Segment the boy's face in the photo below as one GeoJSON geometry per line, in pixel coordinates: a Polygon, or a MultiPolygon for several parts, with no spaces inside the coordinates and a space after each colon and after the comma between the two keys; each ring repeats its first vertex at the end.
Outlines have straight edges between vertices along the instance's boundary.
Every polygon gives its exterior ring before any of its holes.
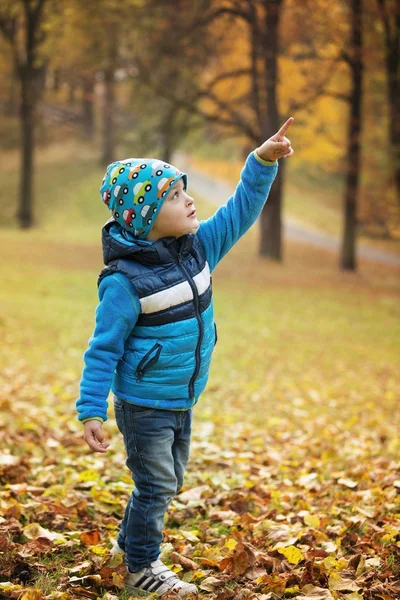
{"type": "Polygon", "coordinates": [[[198,230],[199,226],[194,205],[194,199],[185,192],[183,179],[181,178],[169,191],[157,216],[154,225],[149,233],[147,237],[147,241],[154,241],[163,237],[167,237],[172,236],[177,238],[183,235],[194,233],[198,230]]]}

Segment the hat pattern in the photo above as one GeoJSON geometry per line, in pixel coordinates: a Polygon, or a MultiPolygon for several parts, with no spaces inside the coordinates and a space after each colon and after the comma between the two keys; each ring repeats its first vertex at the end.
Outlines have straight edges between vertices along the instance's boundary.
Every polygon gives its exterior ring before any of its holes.
{"type": "Polygon", "coordinates": [[[172,165],[158,159],[146,158],[131,158],[114,162],[108,166],[100,188],[101,197],[103,201],[111,211],[114,218],[123,228],[129,230],[137,239],[145,239],[154,225],[155,220],[167,195],[169,190],[179,179],[183,178],[185,191],[187,187],[187,175],[172,165]]]}

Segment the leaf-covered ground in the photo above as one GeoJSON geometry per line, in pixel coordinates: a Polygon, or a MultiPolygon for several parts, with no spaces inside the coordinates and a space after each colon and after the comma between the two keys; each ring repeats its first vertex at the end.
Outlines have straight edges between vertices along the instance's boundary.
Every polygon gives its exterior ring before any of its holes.
{"type": "MultiPolygon", "coordinates": [[[[394,600],[400,598],[400,488],[399,397],[400,281],[398,269],[362,262],[358,274],[340,273],[332,255],[293,244],[285,244],[285,263],[277,265],[257,257],[256,227],[243,239],[220,265],[213,277],[218,338],[208,387],[194,410],[192,450],[182,493],[173,500],[166,516],[162,557],[183,579],[197,583],[202,600],[245,600],[291,598],[322,600],[394,600]]],[[[103,429],[111,444],[106,454],[92,454],[82,438],[82,426],[76,419],[75,406],[84,350],[92,329],[96,296],[95,281],[101,265],[98,244],[84,245],[60,233],[59,241],[47,239],[41,243],[37,234],[7,232],[2,237],[1,335],[0,442],[0,597],[36,600],[92,598],[114,600],[128,598],[123,589],[124,566],[120,557],[109,557],[133,483],[126,467],[122,438],[116,426],[110,401],[109,419],[103,429]]]]}

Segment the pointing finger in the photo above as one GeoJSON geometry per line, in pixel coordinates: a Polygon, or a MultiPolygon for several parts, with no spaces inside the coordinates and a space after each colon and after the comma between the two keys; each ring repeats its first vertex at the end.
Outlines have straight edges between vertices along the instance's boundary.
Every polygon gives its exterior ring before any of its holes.
{"type": "Polygon", "coordinates": [[[286,133],[293,122],[295,118],[291,117],[282,125],[277,134],[279,136],[280,136],[284,137],[286,133]]]}

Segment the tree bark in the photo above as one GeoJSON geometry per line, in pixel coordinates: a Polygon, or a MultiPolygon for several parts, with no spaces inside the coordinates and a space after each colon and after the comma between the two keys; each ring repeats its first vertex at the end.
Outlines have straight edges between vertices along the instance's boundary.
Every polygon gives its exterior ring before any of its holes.
{"type": "MultiPolygon", "coordinates": [[[[278,77],[278,53],[279,25],[283,4],[283,0],[267,2],[264,24],[260,32],[262,46],[264,50],[263,72],[266,95],[266,101],[259,110],[260,120],[259,127],[261,144],[279,130],[279,118],[276,93],[278,77]]],[[[282,237],[281,232],[282,226],[281,222],[282,202],[282,185],[284,170],[282,161],[281,161],[276,179],[271,189],[270,194],[260,216],[260,233],[259,254],[277,261],[282,261],[282,237]]],[[[253,36],[254,43],[257,43],[257,36],[253,36]]]]}
{"type": "Polygon", "coordinates": [[[174,140],[173,142],[174,133],[175,111],[173,107],[167,112],[166,117],[160,128],[162,136],[162,159],[169,163],[171,162],[174,149],[174,140]]]}
{"type": "Polygon", "coordinates": [[[33,223],[33,174],[35,121],[34,118],[34,95],[35,91],[32,79],[32,73],[28,72],[21,78],[21,106],[20,110],[21,122],[21,139],[22,143],[21,154],[21,171],[19,197],[19,207],[17,217],[21,228],[25,229],[31,227],[33,223]]]}
{"type": "Polygon", "coordinates": [[[46,64],[40,56],[39,49],[45,38],[45,33],[42,28],[43,11],[46,0],[37,0],[33,3],[29,0],[22,0],[21,11],[6,14],[0,18],[0,29],[12,48],[15,70],[20,82],[21,167],[17,218],[21,227],[25,229],[32,226],[33,220],[33,172],[35,141],[35,108],[42,95],[45,83],[46,64]]]}
{"type": "Polygon", "coordinates": [[[101,161],[104,167],[115,160],[116,138],[114,117],[115,105],[115,71],[117,59],[117,41],[115,32],[110,32],[110,45],[108,57],[108,65],[104,72],[104,91],[103,114],[103,147],[101,161]]]}
{"type": "Polygon", "coordinates": [[[75,81],[71,81],[68,86],[68,103],[72,108],[75,104],[76,100],[76,93],[77,85],[75,81]]]}
{"type": "Polygon", "coordinates": [[[109,164],[115,160],[115,136],[113,116],[115,103],[115,92],[114,71],[113,67],[109,67],[104,72],[104,94],[103,117],[103,140],[102,165],[105,166],[109,164]]]}
{"type": "Polygon", "coordinates": [[[94,135],[94,110],[93,105],[95,78],[91,75],[83,76],[82,85],[82,104],[83,126],[83,135],[85,139],[92,140],[94,135]]]}
{"type": "Polygon", "coordinates": [[[33,184],[35,140],[35,129],[36,125],[35,112],[36,106],[42,95],[44,89],[46,68],[45,64],[38,65],[38,49],[44,38],[44,34],[41,30],[42,11],[46,0],[39,0],[33,6],[24,0],[24,5],[26,20],[25,29],[25,55],[19,59],[18,70],[21,83],[21,131],[22,135],[21,170],[19,196],[19,207],[17,217],[21,228],[25,229],[33,226],[33,184]]]}
{"type": "Polygon", "coordinates": [[[259,251],[260,255],[279,261],[283,260],[282,229],[282,223],[281,219],[282,211],[282,197],[284,174],[284,161],[281,161],[276,178],[272,187],[267,201],[261,214],[260,221],[260,236],[259,251]]]}
{"type": "Polygon", "coordinates": [[[5,115],[9,117],[13,117],[17,116],[18,112],[18,98],[19,94],[18,89],[18,78],[14,68],[14,72],[11,75],[10,79],[10,83],[8,93],[8,97],[5,109],[5,115]]]}
{"type": "Polygon", "coordinates": [[[360,144],[361,126],[363,65],[362,28],[362,22],[363,4],[362,0],[351,0],[351,55],[348,59],[352,76],[350,115],[348,127],[347,174],[344,201],[344,225],[340,261],[341,269],[355,271],[357,266],[356,261],[357,208],[357,200],[359,187],[360,169],[360,144]]]}
{"type": "Polygon", "coordinates": [[[385,0],[377,0],[379,14],[383,27],[383,31],[385,51],[385,62],[387,78],[387,94],[389,106],[389,139],[391,151],[391,158],[392,170],[394,177],[397,198],[400,205],[400,0],[395,0],[393,8],[393,15],[391,15],[391,9],[385,0]]]}

